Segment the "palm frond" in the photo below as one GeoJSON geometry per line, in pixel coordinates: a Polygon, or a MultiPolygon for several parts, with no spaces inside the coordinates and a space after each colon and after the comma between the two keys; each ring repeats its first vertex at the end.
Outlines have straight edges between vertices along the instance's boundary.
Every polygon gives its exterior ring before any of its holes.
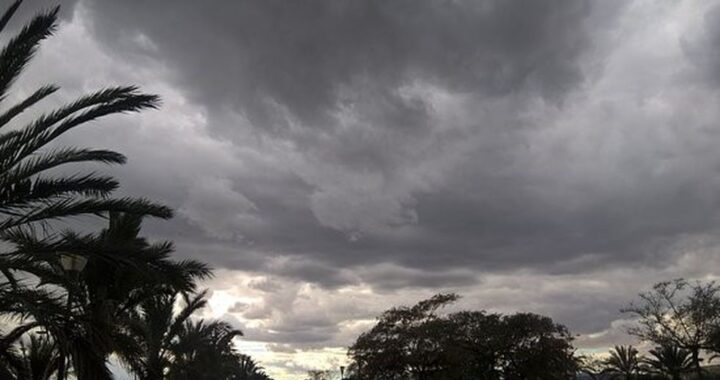
{"type": "MultiPolygon", "coordinates": [[[[20,74],[34,55],[40,42],[51,35],[55,30],[58,11],[60,7],[57,7],[47,12],[39,14],[34,18],[13,38],[8,43],[0,53],[0,84],[0,102],[4,99],[8,89],[20,74]]],[[[5,22],[4,26],[17,8],[14,3],[10,8],[10,12],[5,14],[1,21],[5,22]]]]}
{"type": "Polygon", "coordinates": [[[76,195],[100,198],[105,198],[120,185],[111,177],[91,174],[57,178],[37,178],[34,183],[30,182],[3,188],[4,192],[0,192],[0,213],[15,215],[19,214],[19,210],[36,208],[39,202],[45,204],[57,199],[62,199],[76,195]]]}
{"type": "Polygon", "coordinates": [[[0,231],[20,226],[39,221],[46,221],[75,216],[93,214],[100,215],[106,212],[113,211],[152,216],[166,219],[172,217],[172,210],[166,206],[160,205],[145,199],[129,198],[87,199],[83,199],[65,198],[33,209],[28,212],[21,215],[8,218],[0,224],[0,231]]]}
{"type": "Polygon", "coordinates": [[[173,322],[168,329],[165,345],[169,345],[171,340],[183,330],[185,324],[193,313],[201,309],[207,305],[207,291],[202,291],[193,297],[185,296],[185,305],[182,310],[178,313],[173,322]]]}
{"type": "Polygon", "coordinates": [[[52,141],[73,128],[90,121],[112,114],[130,112],[135,112],[150,108],[157,108],[159,101],[159,96],[139,93],[135,86],[117,87],[105,89],[79,99],[73,103],[51,113],[40,117],[17,133],[9,132],[13,136],[6,138],[0,138],[0,172],[4,172],[52,141]]]}
{"type": "Polygon", "coordinates": [[[6,111],[0,117],[0,129],[12,120],[12,119],[20,114],[46,97],[56,92],[60,88],[53,85],[48,85],[40,88],[24,100],[6,111]]]}
{"type": "Polygon", "coordinates": [[[61,148],[44,154],[37,155],[21,162],[13,168],[7,170],[0,175],[0,187],[4,188],[10,186],[28,179],[32,176],[68,163],[91,162],[97,162],[107,164],[124,164],[126,160],[125,156],[114,151],[98,149],[61,148]]]}
{"type": "Polygon", "coordinates": [[[22,0],[16,0],[9,6],[0,18],[0,32],[2,32],[6,26],[9,21],[22,3],[22,0]]]}

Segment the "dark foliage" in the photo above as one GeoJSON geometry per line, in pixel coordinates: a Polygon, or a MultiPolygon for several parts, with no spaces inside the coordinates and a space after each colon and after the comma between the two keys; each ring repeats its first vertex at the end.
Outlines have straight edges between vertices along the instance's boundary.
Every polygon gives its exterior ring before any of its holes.
{"type": "Polygon", "coordinates": [[[572,337],[564,326],[554,323],[550,318],[528,313],[510,315],[490,314],[480,311],[466,311],[444,315],[438,314],[438,310],[457,299],[457,294],[441,294],[409,308],[396,308],[386,311],[371,330],[361,335],[350,349],[349,354],[354,362],[352,377],[359,379],[382,379],[395,380],[410,378],[422,380],[449,379],[563,379],[574,378],[577,367],[573,354],[572,337]]]}

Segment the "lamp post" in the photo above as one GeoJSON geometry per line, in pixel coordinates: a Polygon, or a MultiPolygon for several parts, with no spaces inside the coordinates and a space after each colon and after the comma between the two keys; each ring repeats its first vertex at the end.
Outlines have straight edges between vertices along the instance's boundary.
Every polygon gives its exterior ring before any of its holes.
{"type": "MultiPolygon", "coordinates": [[[[79,275],[85,267],[88,261],[86,257],[81,255],[70,253],[60,253],[60,265],[65,274],[69,275],[72,281],[77,281],[79,275]]],[[[57,380],[66,380],[66,368],[67,352],[65,344],[61,344],[60,347],[61,355],[58,367],[58,373],[57,380]]],[[[72,291],[75,284],[71,284],[67,290],[67,307],[66,305],[67,321],[64,329],[67,334],[68,328],[67,322],[68,323],[71,317],[72,299],[73,295],[72,291]]]]}

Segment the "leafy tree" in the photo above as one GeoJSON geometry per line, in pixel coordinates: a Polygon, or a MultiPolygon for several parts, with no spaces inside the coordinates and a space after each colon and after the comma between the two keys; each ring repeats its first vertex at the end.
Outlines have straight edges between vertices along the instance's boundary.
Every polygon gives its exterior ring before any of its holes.
{"type": "Polygon", "coordinates": [[[663,374],[669,377],[673,380],[681,380],[682,374],[687,372],[693,368],[692,355],[690,351],[674,346],[670,346],[666,345],[655,348],[649,351],[650,357],[644,360],[643,363],[646,364],[650,372],[663,374]]]}
{"type": "Polygon", "coordinates": [[[403,379],[411,377],[421,379],[552,379],[572,377],[578,368],[573,357],[572,337],[565,327],[554,323],[550,318],[528,313],[522,313],[506,316],[482,312],[466,311],[439,316],[437,310],[456,300],[458,296],[454,294],[441,294],[408,308],[394,308],[385,312],[371,330],[361,335],[350,349],[349,354],[353,358],[352,377],[359,379],[403,379]]]}
{"type": "Polygon", "coordinates": [[[441,374],[448,366],[443,360],[442,341],[447,335],[444,330],[445,322],[437,316],[437,310],[458,299],[456,294],[439,294],[412,307],[393,308],[383,313],[378,322],[370,331],[362,334],[350,349],[350,354],[358,364],[360,375],[368,379],[401,379],[413,375],[420,379],[427,379],[441,374]]]}
{"type": "Polygon", "coordinates": [[[610,352],[610,356],[605,363],[607,372],[617,375],[621,375],[624,379],[628,380],[633,379],[635,375],[637,375],[640,370],[641,359],[638,350],[629,344],[628,346],[615,346],[610,352]]]}
{"type": "Polygon", "coordinates": [[[569,332],[564,326],[554,323],[550,318],[530,313],[520,313],[503,317],[505,336],[505,342],[509,344],[501,351],[502,357],[501,366],[503,370],[504,379],[551,379],[564,378],[575,374],[577,367],[573,354],[574,350],[571,344],[573,338],[569,332]]]}
{"type": "Polygon", "coordinates": [[[661,282],[655,285],[651,291],[640,293],[640,302],[632,304],[622,311],[632,314],[638,318],[638,325],[629,329],[629,333],[636,336],[642,340],[655,343],[660,346],[671,346],[690,351],[692,364],[697,376],[701,378],[703,374],[701,366],[701,351],[713,349],[712,338],[716,326],[720,326],[720,286],[713,282],[703,283],[699,282],[691,283],[682,279],[671,281],[661,282]]]}

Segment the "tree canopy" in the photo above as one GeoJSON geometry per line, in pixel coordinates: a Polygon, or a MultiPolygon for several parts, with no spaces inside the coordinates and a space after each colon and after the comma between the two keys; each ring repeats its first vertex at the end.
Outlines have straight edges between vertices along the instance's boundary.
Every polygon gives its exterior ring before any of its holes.
{"type": "Polygon", "coordinates": [[[720,324],[720,287],[714,282],[689,282],[683,279],[658,283],[649,291],[638,294],[640,300],[631,304],[623,311],[632,315],[637,318],[637,325],[629,329],[629,333],[645,341],[651,342],[663,347],[673,347],[689,351],[691,356],[692,364],[698,376],[702,376],[701,357],[702,350],[713,350],[713,337],[720,324]]]}
{"type": "Polygon", "coordinates": [[[550,318],[530,313],[506,315],[487,313],[483,311],[466,311],[444,314],[439,313],[440,309],[459,299],[456,294],[439,294],[412,307],[391,308],[380,316],[376,325],[369,331],[362,334],[350,348],[349,354],[354,363],[354,377],[358,379],[397,379],[416,378],[420,380],[449,379],[553,379],[573,377],[577,369],[572,342],[573,338],[565,327],[553,322],[550,318]]]}

